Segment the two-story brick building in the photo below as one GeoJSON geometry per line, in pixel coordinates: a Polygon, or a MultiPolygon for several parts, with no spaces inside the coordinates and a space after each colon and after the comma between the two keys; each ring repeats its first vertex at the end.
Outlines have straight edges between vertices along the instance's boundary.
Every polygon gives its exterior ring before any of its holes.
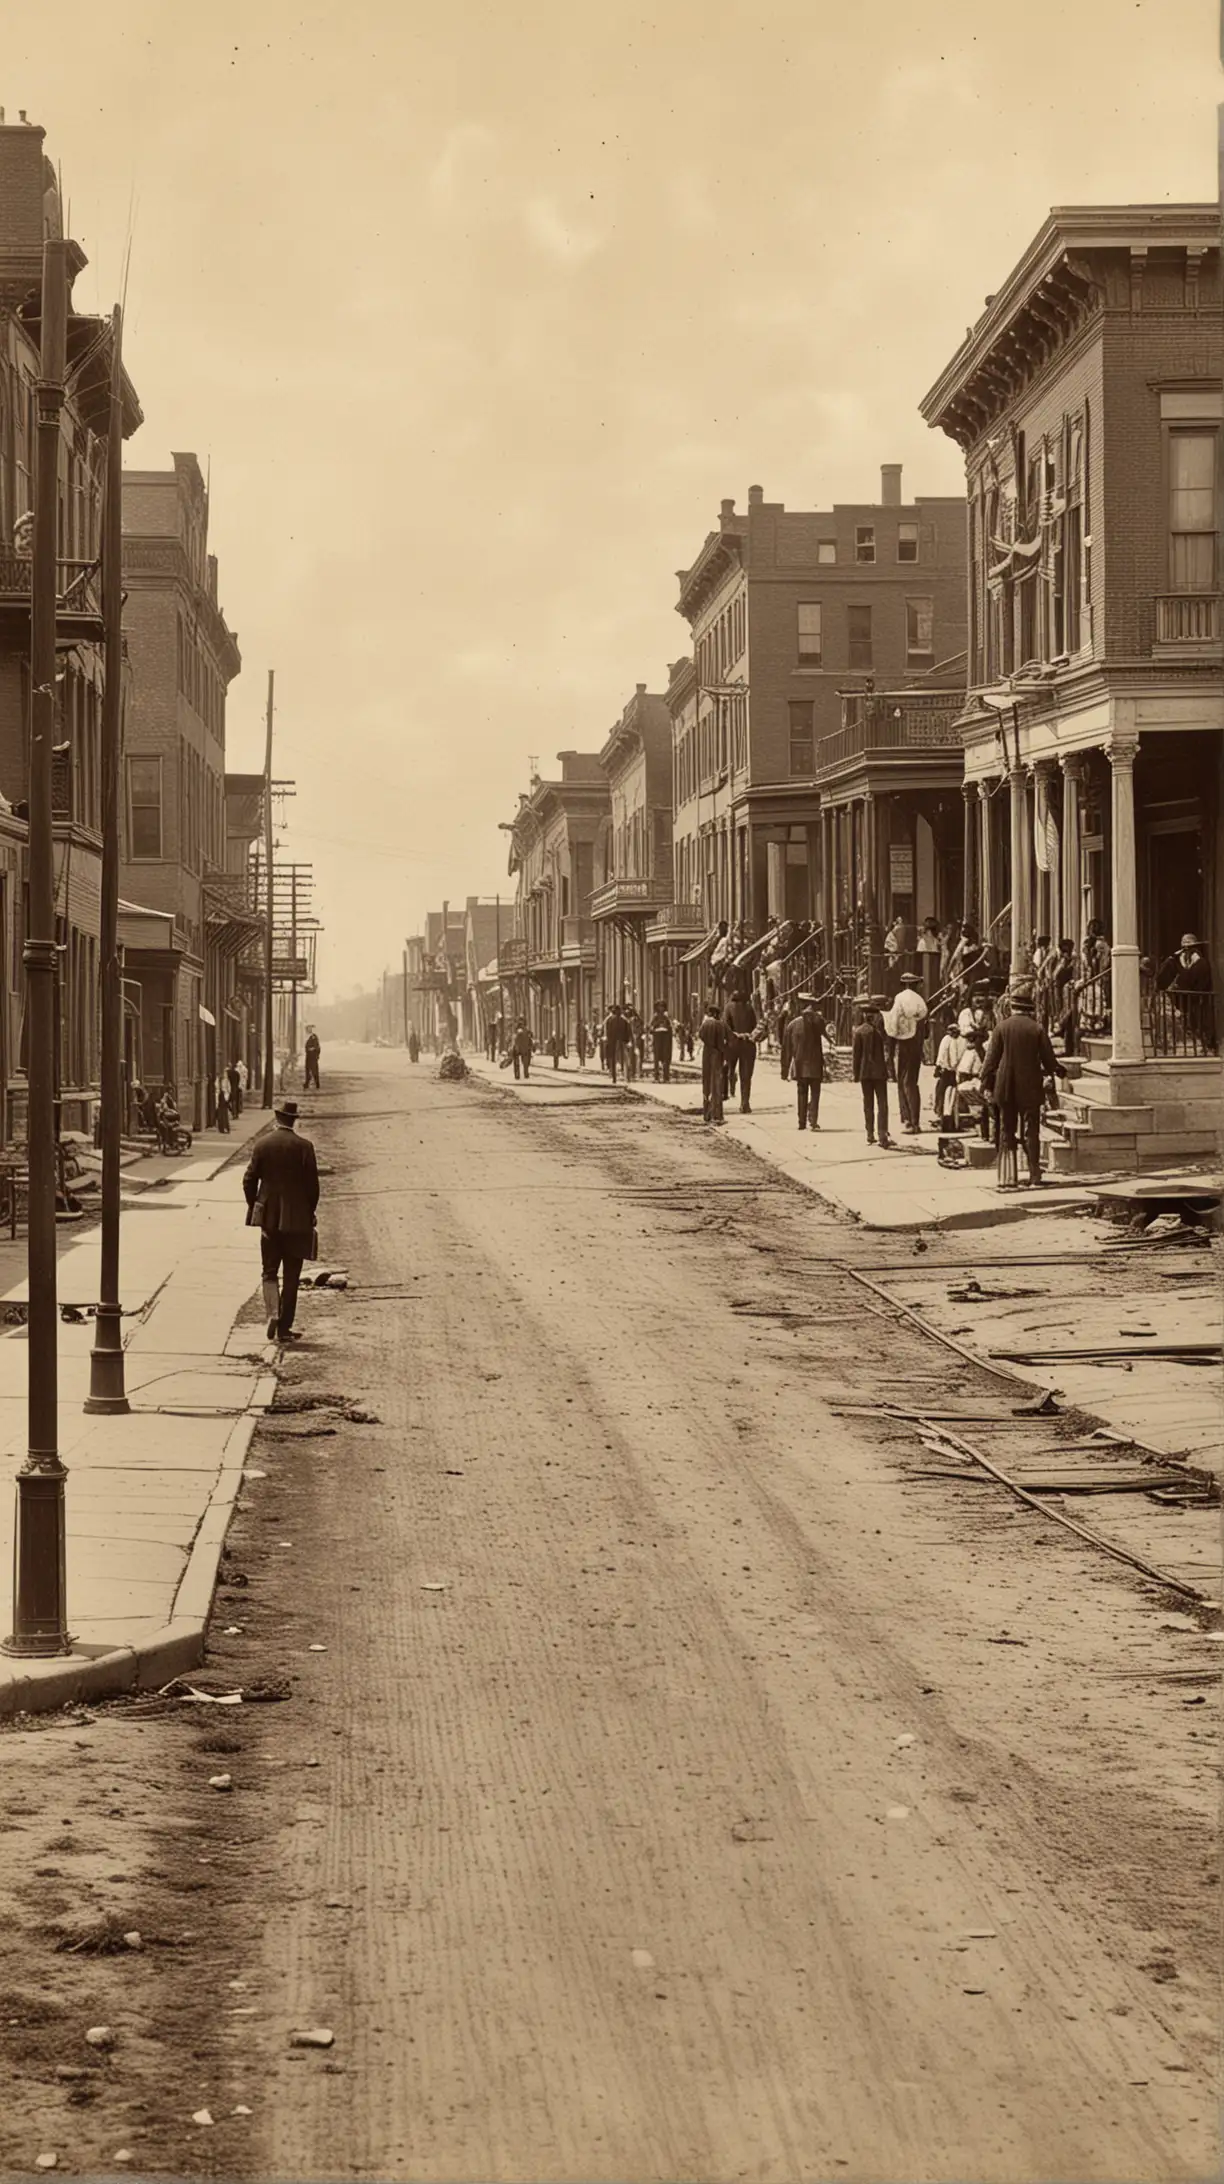
{"type": "MultiPolygon", "coordinates": [[[[53,798],[59,985],[58,1069],[65,1126],[89,1129],[96,1100],[99,1058],[99,934],[101,843],[101,718],[103,685],[100,559],[112,337],[110,321],[78,312],[70,298],[67,331],[67,386],[61,413],[58,516],[57,721],[53,798]]],[[[41,127],[0,123],[0,1134],[24,1130],[25,1054],[23,946],[26,824],[29,768],[33,484],[44,236],[63,236],[58,186],[41,127]]],[[[122,432],[127,439],[143,420],[127,374],[122,379],[122,432]]],[[[66,250],[70,289],[87,260],[71,239],[66,250]]]]}
{"type": "Polygon", "coordinates": [[[921,404],[922,414],[965,450],[969,504],[969,694],[962,720],[967,791],[963,853],[968,901],[1021,969],[1036,931],[1078,942],[1097,919],[1111,942],[1111,969],[1083,995],[1085,1019],[1095,1027],[1086,1073],[1068,1098],[1060,1165],[1113,1167],[1213,1150],[1221,1111],[1213,1007],[1188,1009],[1160,988],[1159,967],[1187,931],[1207,942],[1217,981],[1224,942],[1224,877],[1220,848],[1224,699],[1219,548],[1222,337],[1218,205],[1055,208],[921,404]]]}
{"type": "Polygon", "coordinates": [[[647,945],[647,931],[672,898],[672,725],[666,697],[649,694],[644,683],[638,685],[600,751],[600,762],[608,782],[609,808],[597,841],[594,882],[589,908],[597,947],[596,1010],[601,1018],[614,1000],[636,1007],[647,1017],[656,997],[653,985],[656,958],[647,945]]]}
{"type": "Polygon", "coordinates": [[[810,512],[789,510],[752,486],[744,514],[728,499],[692,567],[680,573],[678,606],[693,635],[692,673],[674,668],[668,694],[673,720],[676,903],[700,910],[710,955],[721,924],[730,949],[763,933],[769,920],[820,924],[828,909],[822,892],[820,745],[841,730],[843,693],[963,681],[965,642],[965,509],[963,499],[942,496],[903,501],[900,465],[884,465],[880,500],[810,512]]]}
{"type": "Polygon", "coordinates": [[[140,985],[143,1070],[149,1083],[169,1082],[198,1128],[212,1119],[212,1090],[218,1067],[233,1057],[223,1051],[222,1034],[237,988],[237,960],[252,937],[251,919],[228,878],[225,803],[225,714],[227,689],[242,666],[238,646],[218,604],[216,558],[208,552],[208,493],[195,454],[174,454],[172,470],[125,472],[123,497],[124,627],[134,682],[125,727],[125,831],[122,893],[133,902],[174,919],[170,946],[142,953],[127,974],[140,985]]]}

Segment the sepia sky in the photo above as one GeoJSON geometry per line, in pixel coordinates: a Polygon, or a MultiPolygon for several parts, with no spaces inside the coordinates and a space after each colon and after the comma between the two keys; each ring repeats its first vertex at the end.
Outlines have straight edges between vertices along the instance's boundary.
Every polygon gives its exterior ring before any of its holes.
{"type": "Polygon", "coordinates": [[[652,10],[614,0],[344,0],[212,0],[198,11],[161,0],[61,0],[54,9],[5,10],[0,102],[42,124],[90,264],[76,286],[82,307],[110,309],[131,235],[126,354],[147,418],[127,461],[150,468],[189,448],[210,464],[221,598],[244,658],[229,704],[229,766],[260,767],[266,669],[277,669],[276,772],[299,783],[287,839],[315,867],[323,997],[375,979],[441,898],[510,890],[501,834],[535,753],[547,775],[560,748],[597,749],[638,680],[659,690],[688,633],[674,610],[675,570],[692,560],[725,495],[743,506],[750,483],[794,507],[874,497],[881,460],[904,462],[906,493],[959,490],[957,450],[923,426],[915,405],[1054,203],[1205,199],[1215,195],[1216,0],[1030,0],[1013,9],[970,0],[663,0],[652,10]]]}

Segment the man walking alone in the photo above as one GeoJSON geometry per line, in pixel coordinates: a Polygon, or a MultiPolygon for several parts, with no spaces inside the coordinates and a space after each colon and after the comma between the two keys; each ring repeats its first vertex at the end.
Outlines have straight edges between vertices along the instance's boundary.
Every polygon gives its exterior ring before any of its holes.
{"type": "Polygon", "coordinates": [[[1010,1189],[1018,1183],[1018,1141],[1022,1139],[1027,1157],[1029,1187],[1040,1187],[1042,1181],[1040,1161],[1040,1114],[1045,1080],[1067,1075],[1054,1053],[1047,1031],[1036,1022],[1032,987],[1019,986],[1011,994],[1011,1012],[994,1030],[981,1072],[982,1090],[995,1101],[999,1116],[998,1189],[1010,1189]]]}
{"type": "Polygon", "coordinates": [[[746,992],[741,989],[736,991],[726,1005],[724,1017],[728,1035],[728,1050],[732,1076],[738,1076],[741,1112],[750,1113],[751,1089],[757,1051],[754,1034],[757,1026],[756,1011],[746,992]]]}
{"type": "Polygon", "coordinates": [[[305,1043],[304,1054],[305,1064],[304,1089],[320,1089],[319,1067],[321,1052],[321,1043],[314,1027],[309,1025],[305,1043]]]}
{"type": "Polygon", "coordinates": [[[891,1149],[893,1144],[889,1134],[887,1054],[883,1021],[877,996],[862,1003],[863,1019],[854,1030],[852,1048],[853,1079],[861,1086],[865,1125],[868,1145],[878,1142],[882,1148],[891,1149]]]}
{"type": "Polygon", "coordinates": [[[243,1181],[248,1225],[260,1228],[262,1280],[268,1339],[283,1342],[294,1339],[293,1328],[302,1264],[312,1252],[319,1183],[314,1144],[296,1133],[297,1102],[281,1098],[275,1107],[275,1126],[255,1139],[243,1181]]]}

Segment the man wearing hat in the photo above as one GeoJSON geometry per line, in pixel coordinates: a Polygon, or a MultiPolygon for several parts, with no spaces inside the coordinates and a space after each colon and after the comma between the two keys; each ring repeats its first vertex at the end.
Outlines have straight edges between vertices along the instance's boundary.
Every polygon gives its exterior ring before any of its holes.
{"type": "Polygon", "coordinates": [[[1181,1011],[1191,1047],[1199,1045],[1207,1052],[1214,1052],[1216,1044],[1214,1014],[1212,969],[1205,947],[1194,933],[1184,933],[1178,949],[1161,964],[1156,979],[1157,988],[1170,994],[1181,1011]]]}
{"type": "Polygon", "coordinates": [[[269,1340],[291,1340],[302,1264],[312,1252],[320,1183],[313,1143],[296,1133],[297,1102],[283,1097],[276,1103],[274,1127],[256,1137],[242,1184],[248,1207],[247,1222],[261,1230],[262,1285],[269,1340]]]}
{"type": "Polygon", "coordinates": [[[307,1028],[304,1052],[305,1065],[304,1088],[320,1089],[319,1065],[321,1054],[321,1043],[315,1026],[311,1023],[307,1028]]]}
{"type": "Polygon", "coordinates": [[[908,1134],[915,1134],[921,1127],[921,1104],[919,1077],[928,1007],[920,992],[921,979],[916,972],[902,972],[899,989],[884,1019],[884,1031],[894,1043],[894,1061],[902,1128],[908,1134]]]}
{"type": "Polygon", "coordinates": [[[813,994],[803,993],[797,997],[801,1010],[787,1025],[782,1044],[781,1073],[784,1080],[793,1073],[796,1082],[798,1129],[820,1130],[819,1111],[824,1071],[824,1041],[826,1026],[813,994]]]}
{"type": "Polygon", "coordinates": [[[1018,1141],[1023,1140],[1028,1162],[1028,1185],[1041,1185],[1040,1151],[1040,1119],[1044,1081],[1067,1073],[1055,1054],[1047,1032],[1036,1020],[1032,986],[1021,983],[1010,993],[1011,1011],[994,1029],[980,1075],[984,1094],[993,1099],[999,1114],[998,1188],[1007,1190],[1018,1184],[1018,1141]]]}

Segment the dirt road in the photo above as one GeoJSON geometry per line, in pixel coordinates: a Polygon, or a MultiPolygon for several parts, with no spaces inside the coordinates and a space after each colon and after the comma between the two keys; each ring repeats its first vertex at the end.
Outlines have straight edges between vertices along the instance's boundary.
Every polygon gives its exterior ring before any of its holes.
{"type": "MultiPolygon", "coordinates": [[[[838,1399],[922,1387],[970,1397],[991,1388],[823,1260],[848,1246],[846,1229],[731,1145],[615,1094],[540,1086],[538,1107],[372,1054],[360,1075],[326,1085],[314,1136],[328,1165],[322,1239],[352,1286],[308,1300],[280,1414],[257,1440],[216,1621],[212,1689],[286,1675],[288,1703],[228,1710],[222,1732],[110,1710],[65,1736],[15,1737],[59,1793],[80,1758],[128,1764],[145,1789],[129,1880],[166,1945],[154,1968],[94,1957],[89,2003],[128,2027],[68,2154],[99,2167],[122,2145],[135,2172],[425,2179],[1167,2179],[1213,2174],[1217,1855],[1212,1737],[1201,1698],[1216,1652],[1205,1636],[1160,1628],[1168,1602],[1014,1503],[907,1476],[875,1422],[834,1415],[838,1399]],[[330,2028],[330,2050],[291,2046],[294,2030],[330,2028]]],[[[23,1871],[39,1857],[41,1820],[24,1820],[23,1871]]],[[[107,1900],[119,1921],[133,1911],[115,1871],[107,1900]]]]}

